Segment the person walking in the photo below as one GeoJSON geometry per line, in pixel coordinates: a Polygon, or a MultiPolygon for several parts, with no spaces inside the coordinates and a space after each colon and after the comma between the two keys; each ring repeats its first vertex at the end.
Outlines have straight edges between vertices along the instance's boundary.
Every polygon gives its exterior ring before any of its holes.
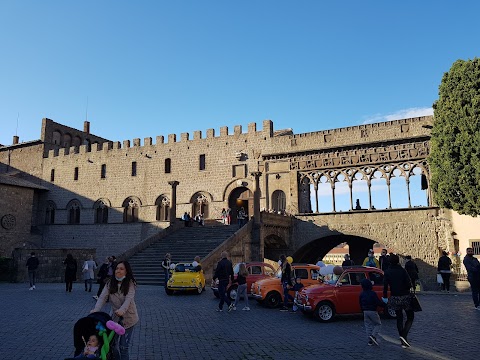
{"type": "Polygon", "coordinates": [[[241,207],[238,213],[237,218],[238,226],[239,228],[243,227],[243,226],[245,222],[244,222],[246,215],[245,211],[243,207],[241,207]]]}
{"type": "Polygon", "coordinates": [[[289,287],[293,287],[291,276],[292,278],[292,272],[290,263],[287,260],[286,256],[282,254],[280,257],[281,267],[282,270],[281,281],[283,289],[283,293],[284,297],[283,301],[283,305],[280,311],[288,311],[288,301],[289,299],[293,301],[293,296],[289,294],[289,287]]]}
{"type": "Polygon", "coordinates": [[[227,225],[230,225],[231,223],[231,209],[230,207],[226,209],[227,215],[227,225]]]}
{"type": "Polygon", "coordinates": [[[408,334],[413,324],[414,318],[414,312],[411,305],[411,301],[412,297],[410,292],[412,287],[410,276],[405,269],[400,266],[398,255],[392,254],[390,257],[390,265],[384,275],[383,302],[387,301],[387,295],[389,287],[391,296],[388,300],[388,305],[396,312],[397,329],[400,339],[402,348],[410,347],[410,343],[408,341],[408,334]],[[407,318],[404,324],[403,312],[405,311],[407,318]]]}
{"type": "Polygon", "coordinates": [[[171,256],[171,254],[169,253],[167,253],[164,258],[161,264],[162,267],[164,271],[164,276],[165,282],[164,280],[164,285],[166,288],[170,275],[171,256]]]}
{"type": "Polygon", "coordinates": [[[134,326],[138,323],[139,318],[135,302],[136,286],[136,282],[130,264],[126,261],[119,261],[116,267],[114,276],[108,281],[94,307],[91,311],[91,313],[100,311],[105,304],[108,298],[111,305],[113,320],[120,323],[125,329],[125,334],[120,336],[117,339],[114,350],[114,358],[117,360],[129,360],[129,349],[131,342],[134,326]]]}
{"type": "Polygon", "coordinates": [[[450,288],[450,282],[451,270],[452,262],[450,258],[449,259],[448,254],[446,251],[442,251],[442,255],[439,259],[437,269],[438,273],[441,275],[443,282],[441,285],[441,290],[449,292],[450,288]]]}
{"type": "Polygon", "coordinates": [[[234,305],[228,296],[226,291],[230,283],[234,282],[234,276],[233,267],[231,261],[227,259],[228,254],[225,250],[221,254],[222,259],[217,264],[213,278],[214,281],[218,279],[218,290],[220,301],[217,310],[219,312],[223,311],[223,306],[226,301],[229,313],[233,309],[234,305]]]}
{"type": "Polygon", "coordinates": [[[233,310],[236,310],[236,307],[241,297],[243,296],[245,300],[245,306],[242,310],[246,311],[250,311],[249,302],[247,291],[247,281],[248,271],[247,271],[245,263],[241,263],[239,266],[239,271],[236,279],[235,280],[238,284],[237,292],[234,305],[233,310]]]}
{"type": "Polygon", "coordinates": [[[381,321],[377,309],[379,307],[385,307],[385,303],[379,299],[377,295],[373,290],[372,282],[367,279],[363,279],[361,282],[362,291],[359,297],[360,307],[363,312],[364,316],[364,324],[368,339],[368,346],[376,345],[378,346],[377,336],[381,327],[381,321]]]}
{"type": "Polygon", "coordinates": [[[407,260],[404,266],[407,272],[410,277],[413,290],[414,294],[416,290],[416,284],[419,279],[419,271],[417,266],[413,260],[412,259],[410,255],[409,255],[404,258],[407,260]]]}
{"type": "Polygon", "coordinates": [[[111,258],[107,257],[102,265],[101,265],[97,274],[97,282],[99,285],[99,287],[96,295],[92,296],[97,301],[109,277],[108,273],[110,265],[111,265],[110,259],[111,258]]]}
{"type": "Polygon", "coordinates": [[[221,215],[223,225],[227,225],[227,212],[225,208],[222,208],[221,215]]]}
{"type": "Polygon", "coordinates": [[[73,258],[72,254],[67,254],[67,256],[63,263],[65,266],[65,278],[66,292],[71,292],[73,287],[73,282],[76,281],[77,269],[77,261],[73,258]]]}
{"type": "Polygon", "coordinates": [[[29,259],[27,259],[26,266],[28,271],[30,286],[29,290],[35,290],[36,288],[35,284],[36,280],[36,272],[38,268],[39,264],[39,259],[35,256],[35,252],[31,252],[29,259]]]}
{"type": "Polygon", "coordinates": [[[365,266],[374,267],[379,268],[380,266],[378,261],[374,256],[374,251],[373,249],[369,249],[367,257],[364,260],[362,265],[365,266]]]}
{"type": "Polygon", "coordinates": [[[463,263],[467,271],[467,278],[470,284],[471,288],[472,296],[475,308],[480,311],[480,264],[478,259],[473,256],[473,248],[470,247],[466,249],[467,253],[463,260],[463,263]]]}
{"type": "Polygon", "coordinates": [[[84,263],[82,269],[83,276],[85,287],[85,291],[87,291],[91,292],[92,288],[93,280],[95,277],[94,271],[96,270],[97,266],[94,260],[93,259],[93,255],[90,255],[88,259],[84,263]]]}

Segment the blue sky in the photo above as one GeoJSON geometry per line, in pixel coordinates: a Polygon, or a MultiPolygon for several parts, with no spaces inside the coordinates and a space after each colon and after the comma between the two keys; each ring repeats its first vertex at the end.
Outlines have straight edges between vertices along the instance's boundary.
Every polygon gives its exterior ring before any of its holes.
{"type": "Polygon", "coordinates": [[[0,144],[10,144],[16,131],[22,141],[39,139],[42,118],[47,117],[66,125],[82,129],[85,118],[88,97],[88,119],[93,133],[114,140],[140,138],[214,128],[218,135],[220,126],[242,125],[245,132],[248,123],[272,119],[276,129],[293,128],[295,133],[307,132],[431,113],[431,105],[438,96],[438,88],[443,74],[455,60],[474,58],[480,54],[478,18],[480,1],[284,1],[277,0],[251,1],[47,1],[1,0],[0,5],[0,144]]]}

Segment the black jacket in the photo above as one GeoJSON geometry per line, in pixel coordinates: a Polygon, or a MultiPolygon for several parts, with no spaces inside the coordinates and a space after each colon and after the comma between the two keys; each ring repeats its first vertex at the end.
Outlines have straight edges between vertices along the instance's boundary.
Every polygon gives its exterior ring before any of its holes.
{"type": "Polygon", "coordinates": [[[39,261],[37,257],[36,257],[33,256],[28,259],[27,258],[26,266],[27,266],[29,271],[33,271],[37,269],[39,265],[39,261]]]}
{"type": "Polygon", "coordinates": [[[237,282],[239,286],[240,285],[246,284],[247,280],[246,277],[239,274],[238,274],[236,279],[235,280],[236,284],[237,282]]]}
{"type": "Polygon", "coordinates": [[[388,288],[390,287],[391,296],[399,296],[408,295],[412,286],[411,280],[409,275],[405,269],[401,267],[398,263],[397,265],[390,265],[389,269],[385,272],[384,279],[384,284],[383,297],[386,298],[387,296],[388,288]]]}
{"type": "Polygon", "coordinates": [[[232,263],[227,258],[223,258],[218,262],[213,279],[217,279],[220,281],[229,281],[229,277],[232,282],[234,281],[234,275],[232,263]]]}
{"type": "Polygon", "coordinates": [[[451,270],[452,261],[451,260],[448,256],[444,255],[443,256],[439,258],[437,270],[439,271],[444,270],[451,270]]]}
{"type": "Polygon", "coordinates": [[[417,265],[411,260],[410,260],[405,263],[405,269],[412,280],[419,280],[418,271],[419,273],[417,265]]]}
{"type": "Polygon", "coordinates": [[[282,264],[282,272],[281,281],[282,283],[287,282],[290,286],[294,285],[292,284],[291,275],[291,267],[290,263],[286,262],[286,265],[282,264]]]}
{"type": "Polygon", "coordinates": [[[380,269],[384,271],[385,271],[389,268],[390,264],[389,256],[387,255],[381,255],[379,259],[380,269]]]}

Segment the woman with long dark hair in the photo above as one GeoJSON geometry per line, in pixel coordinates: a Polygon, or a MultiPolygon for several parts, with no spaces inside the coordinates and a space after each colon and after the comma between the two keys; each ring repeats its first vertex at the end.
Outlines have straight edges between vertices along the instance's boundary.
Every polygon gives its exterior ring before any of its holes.
{"type": "Polygon", "coordinates": [[[403,348],[411,347],[408,338],[408,334],[413,323],[414,319],[414,311],[412,307],[412,298],[411,294],[412,284],[410,276],[407,272],[399,263],[399,256],[393,253],[390,257],[390,267],[385,271],[384,278],[384,283],[383,298],[386,299],[387,297],[388,288],[390,288],[390,297],[388,300],[388,305],[395,310],[397,323],[397,328],[401,344],[403,348]],[[403,312],[405,311],[407,318],[405,322],[403,312]]]}
{"type": "Polygon", "coordinates": [[[77,267],[77,263],[75,259],[73,258],[72,254],[67,254],[67,256],[63,263],[65,266],[65,277],[66,291],[71,293],[73,285],[73,282],[76,281],[77,267]]]}
{"type": "Polygon", "coordinates": [[[114,350],[116,360],[129,360],[129,348],[134,326],[138,323],[139,319],[136,306],[134,301],[136,288],[136,282],[130,264],[126,261],[119,261],[116,266],[114,275],[106,285],[99,297],[94,308],[91,312],[95,312],[100,311],[108,298],[112,308],[113,316],[113,320],[121,323],[126,330],[125,334],[119,337],[114,350]]]}

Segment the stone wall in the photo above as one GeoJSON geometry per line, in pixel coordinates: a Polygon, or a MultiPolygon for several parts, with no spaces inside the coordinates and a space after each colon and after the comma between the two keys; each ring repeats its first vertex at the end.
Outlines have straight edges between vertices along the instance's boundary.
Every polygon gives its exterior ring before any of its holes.
{"type": "MultiPolygon", "coordinates": [[[[36,256],[39,260],[39,267],[36,273],[36,279],[38,283],[47,282],[64,282],[64,278],[65,266],[63,265],[63,261],[70,252],[77,261],[78,268],[77,273],[77,282],[82,282],[82,263],[92,255],[96,258],[96,253],[95,249],[81,248],[83,249],[31,249],[25,248],[23,249],[15,249],[13,253],[14,269],[14,282],[27,282],[29,281],[27,269],[25,264],[32,251],[35,252],[36,256]]],[[[97,264],[101,264],[102,262],[97,260],[97,264]]]]}

